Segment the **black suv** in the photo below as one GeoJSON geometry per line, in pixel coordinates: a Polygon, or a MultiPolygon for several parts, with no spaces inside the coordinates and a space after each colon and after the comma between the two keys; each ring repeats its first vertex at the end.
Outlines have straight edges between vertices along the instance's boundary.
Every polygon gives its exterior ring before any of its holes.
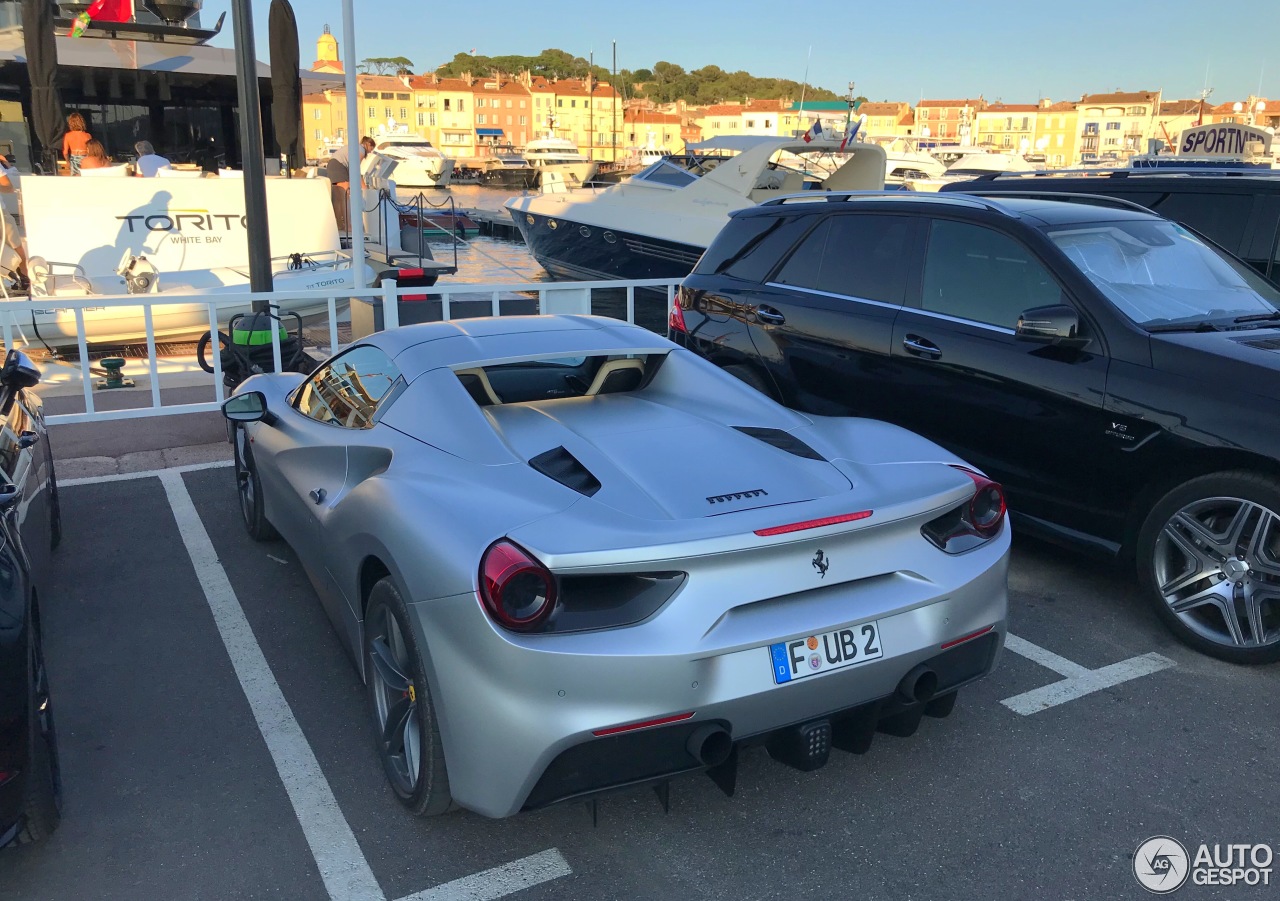
{"type": "Polygon", "coordinates": [[[1272,281],[1280,284],[1280,171],[1252,169],[1177,169],[1166,166],[1152,169],[1116,169],[1085,173],[1078,170],[1055,172],[993,173],[973,180],[949,183],[940,190],[994,195],[1023,194],[1055,195],[1061,193],[1090,194],[1131,201],[1187,226],[1249,263],[1272,281]]]}
{"type": "Polygon", "coordinates": [[[868,416],[896,423],[935,440],[1004,482],[1019,527],[1135,560],[1139,577],[1164,623],[1186,643],[1226,660],[1249,663],[1280,661],[1280,292],[1238,259],[1204,244],[1187,229],[1135,205],[947,194],[832,194],[784,197],[735,213],[682,286],[671,312],[671,338],[792,407],[817,414],[868,416]]]}

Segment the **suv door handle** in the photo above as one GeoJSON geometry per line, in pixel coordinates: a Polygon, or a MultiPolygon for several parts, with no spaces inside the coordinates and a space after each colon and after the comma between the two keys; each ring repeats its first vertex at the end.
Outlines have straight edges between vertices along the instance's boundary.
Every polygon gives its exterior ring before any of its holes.
{"type": "Polygon", "coordinates": [[[785,323],[785,316],[774,308],[760,304],[753,309],[757,320],[765,324],[776,325],[780,325],[785,323]]]}
{"type": "Polygon", "coordinates": [[[909,334],[904,337],[903,347],[909,354],[933,360],[939,359],[942,355],[940,348],[928,340],[916,335],[909,334]]]}

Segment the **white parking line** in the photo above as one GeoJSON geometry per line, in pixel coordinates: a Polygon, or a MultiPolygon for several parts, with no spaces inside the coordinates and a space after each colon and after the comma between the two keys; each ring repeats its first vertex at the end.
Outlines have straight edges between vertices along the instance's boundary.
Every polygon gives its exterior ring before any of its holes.
{"type": "Polygon", "coordinates": [[[571,868],[557,849],[551,849],[507,864],[428,889],[405,898],[400,901],[491,901],[530,887],[572,874],[571,868]]]}
{"type": "Polygon", "coordinates": [[[335,799],[331,789],[262,652],[179,472],[171,470],[157,474],[167,494],[182,538],[235,671],[287,793],[330,898],[357,901],[385,901],[385,897],[335,799]]]}
{"type": "MultiPolygon", "coordinates": [[[[231,462],[221,461],[156,470],[73,479],[58,482],[63,487],[158,477],[166,493],[182,539],[235,672],[280,777],[330,897],[336,901],[383,901],[387,900],[333,794],[331,788],[256,639],[183,480],[183,473],[230,466],[231,462]]],[[[554,848],[411,895],[400,901],[490,901],[573,873],[560,851],[554,848]]]]}
{"type": "Polygon", "coordinates": [[[1010,633],[1006,638],[1006,648],[1066,677],[1060,681],[1004,699],[1001,703],[1016,713],[1025,716],[1077,699],[1091,693],[1175,666],[1175,662],[1157,653],[1149,653],[1094,670],[1084,667],[1010,633]]]}

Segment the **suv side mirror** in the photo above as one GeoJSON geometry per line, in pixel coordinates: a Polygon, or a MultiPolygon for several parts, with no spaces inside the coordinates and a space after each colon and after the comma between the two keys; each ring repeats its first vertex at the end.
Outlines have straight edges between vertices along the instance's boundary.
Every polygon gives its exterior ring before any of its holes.
{"type": "Polygon", "coordinates": [[[235,395],[225,401],[222,406],[222,412],[227,421],[243,423],[266,421],[270,424],[275,418],[267,409],[266,400],[262,392],[254,391],[235,395]]]}
{"type": "Polygon", "coordinates": [[[1015,336],[1017,340],[1075,348],[1081,348],[1089,343],[1089,339],[1079,337],[1079,315],[1073,307],[1066,305],[1051,305],[1026,310],[1020,316],[1015,327],[1015,336]]]}

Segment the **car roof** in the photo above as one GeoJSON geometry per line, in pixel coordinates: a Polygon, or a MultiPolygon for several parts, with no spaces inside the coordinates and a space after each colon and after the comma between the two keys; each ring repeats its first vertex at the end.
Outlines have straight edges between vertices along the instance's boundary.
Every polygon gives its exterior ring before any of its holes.
{"type": "Polygon", "coordinates": [[[812,193],[784,196],[732,213],[734,217],[758,215],[821,215],[829,212],[858,210],[888,212],[910,210],[914,212],[967,211],[1000,215],[1035,227],[1086,222],[1161,219],[1159,215],[1136,205],[1100,196],[1079,195],[1070,199],[1062,198],[1000,196],[996,198],[964,192],[938,193],[894,192],[856,192],[812,193]]]}

